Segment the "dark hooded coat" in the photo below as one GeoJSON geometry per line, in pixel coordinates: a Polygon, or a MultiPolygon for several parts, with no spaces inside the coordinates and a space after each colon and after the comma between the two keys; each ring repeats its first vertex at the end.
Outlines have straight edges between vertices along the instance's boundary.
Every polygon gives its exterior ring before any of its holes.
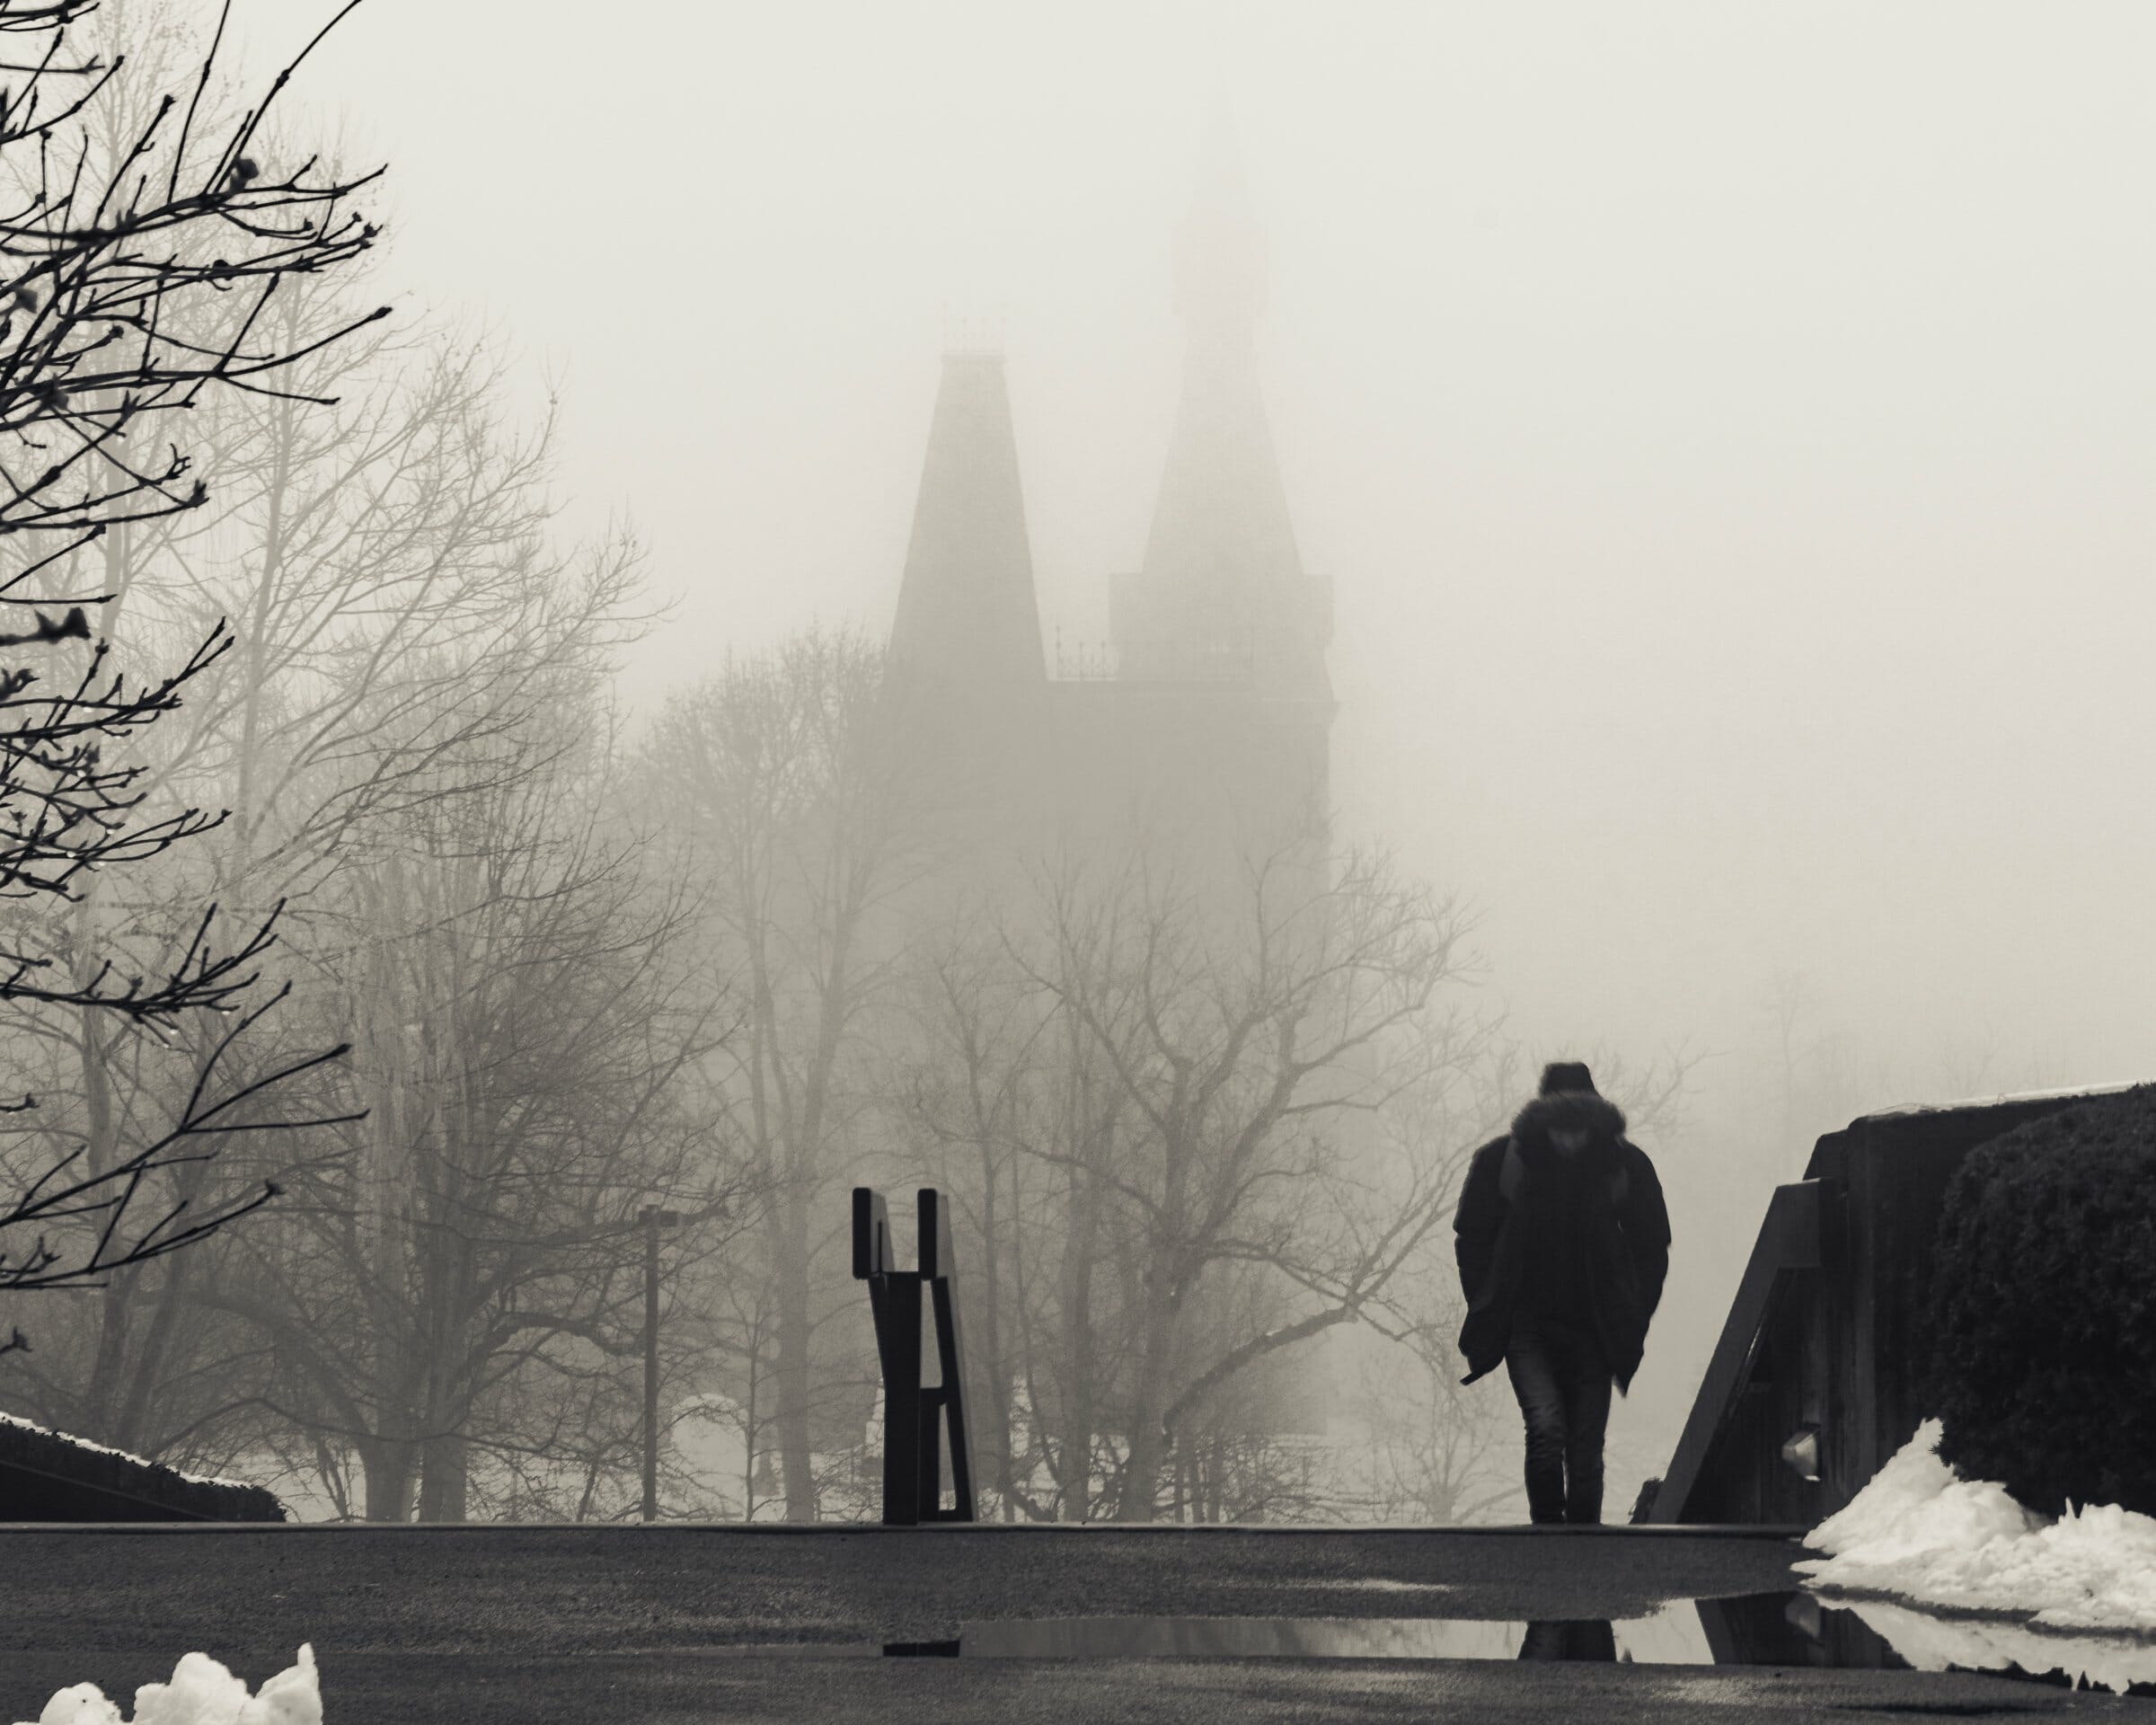
{"type": "Polygon", "coordinates": [[[1625,1118],[1615,1106],[1591,1092],[1563,1092],[1530,1101],[1515,1117],[1511,1134],[1480,1146],[1471,1162],[1454,1220],[1456,1257],[1469,1308],[1459,1339],[1471,1384],[1503,1363],[1522,1306],[1548,1303],[1554,1280],[1563,1280],[1561,1297],[1597,1335],[1619,1389],[1629,1390],[1666,1278],[1670,1232],[1662,1190],[1648,1156],[1624,1137],[1625,1118]],[[1548,1137],[1552,1128],[1585,1127],[1590,1135],[1585,1146],[1562,1160],[1548,1137]]]}

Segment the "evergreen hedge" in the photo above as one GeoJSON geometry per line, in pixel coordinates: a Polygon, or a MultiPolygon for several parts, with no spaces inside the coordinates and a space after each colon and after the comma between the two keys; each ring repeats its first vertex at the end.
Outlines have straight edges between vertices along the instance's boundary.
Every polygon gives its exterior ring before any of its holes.
{"type": "Polygon", "coordinates": [[[1941,1216],[1927,1314],[1932,1352],[1925,1405],[1944,1422],[1940,1455],[1967,1478],[2000,1481],[2026,1506],[2056,1516],[2066,1504],[2110,1503],[2156,1515],[2156,1085],[2145,1085],[2035,1119],[1970,1152],[1949,1185],[1941,1216]]]}

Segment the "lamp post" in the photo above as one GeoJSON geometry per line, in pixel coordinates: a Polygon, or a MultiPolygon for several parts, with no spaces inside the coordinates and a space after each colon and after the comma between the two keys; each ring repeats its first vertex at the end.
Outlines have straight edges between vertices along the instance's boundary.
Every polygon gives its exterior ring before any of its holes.
{"type": "Polygon", "coordinates": [[[657,1520],[658,1434],[658,1314],[659,1308],[658,1239],[660,1228],[677,1226],[684,1218],[678,1212],[647,1205],[639,1211],[645,1235],[644,1415],[641,1519],[647,1524],[657,1520]]]}

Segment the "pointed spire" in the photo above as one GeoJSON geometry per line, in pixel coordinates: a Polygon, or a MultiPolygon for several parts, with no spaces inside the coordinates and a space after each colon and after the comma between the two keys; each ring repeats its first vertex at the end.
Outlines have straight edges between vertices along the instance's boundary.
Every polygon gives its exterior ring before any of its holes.
{"type": "Polygon", "coordinates": [[[1251,208],[1233,119],[1223,99],[1213,106],[1201,151],[1197,191],[1176,241],[1177,305],[1186,335],[1183,387],[1142,570],[1117,584],[1112,620],[1125,675],[1171,677],[1247,674],[1267,693],[1330,701],[1324,659],[1331,628],[1330,594],[1303,572],[1272,442],[1257,367],[1255,329],[1266,296],[1263,237],[1251,208]]]}
{"type": "Polygon", "coordinates": [[[927,693],[1025,699],[1046,688],[1043,653],[1012,424],[1001,353],[974,348],[947,352],[930,431],[910,544],[891,638],[893,661],[927,693]]]}
{"type": "Polygon", "coordinates": [[[1267,288],[1263,234],[1252,214],[1237,128],[1224,90],[1216,88],[1201,139],[1195,193],[1176,240],[1176,305],[1190,340],[1214,339],[1247,332],[1264,311],[1267,288]]]}

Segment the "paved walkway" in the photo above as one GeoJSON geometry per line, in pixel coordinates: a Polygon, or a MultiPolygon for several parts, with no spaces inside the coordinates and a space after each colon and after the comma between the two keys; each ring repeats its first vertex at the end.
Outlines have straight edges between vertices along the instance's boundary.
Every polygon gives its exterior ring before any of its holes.
{"type": "Polygon", "coordinates": [[[190,1648],[205,1648],[256,1684],[312,1641],[323,1672],[328,1725],[428,1721],[666,1725],[720,1720],[1012,1721],[1351,1720],[1853,1721],[2069,1712],[2082,1719],[2156,1719],[2156,1703],[1985,1677],[1800,1668],[1570,1665],[1454,1660],[885,1659],[853,1652],[957,1637],[961,1623],[1061,1616],[1529,1619],[1641,1617],[1669,1598],[1759,1597],[1791,1587],[1792,1546],[1780,1540],[1654,1530],[1437,1532],[1206,1529],[274,1528],[62,1528],[0,1526],[0,1722],[30,1719],[62,1684],[90,1678],[123,1701],[190,1648]],[[743,1648],[799,1647],[777,1657],[743,1648]]]}

